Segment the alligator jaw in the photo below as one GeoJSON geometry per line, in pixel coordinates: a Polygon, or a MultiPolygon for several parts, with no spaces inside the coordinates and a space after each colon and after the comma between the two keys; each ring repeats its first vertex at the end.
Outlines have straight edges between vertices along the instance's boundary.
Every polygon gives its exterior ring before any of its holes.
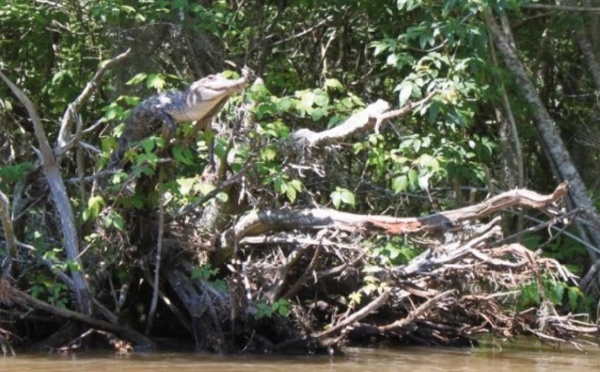
{"type": "Polygon", "coordinates": [[[176,122],[200,120],[212,112],[214,108],[224,102],[227,98],[241,90],[249,84],[247,77],[229,80],[220,74],[216,74],[208,76],[193,83],[186,92],[186,103],[185,107],[174,107],[169,113],[176,122]]]}
{"type": "Polygon", "coordinates": [[[189,87],[188,91],[190,95],[201,96],[202,100],[213,100],[222,98],[225,96],[230,96],[239,91],[248,85],[248,81],[246,77],[230,80],[224,77],[220,74],[214,74],[206,77],[195,82],[189,87]]]}

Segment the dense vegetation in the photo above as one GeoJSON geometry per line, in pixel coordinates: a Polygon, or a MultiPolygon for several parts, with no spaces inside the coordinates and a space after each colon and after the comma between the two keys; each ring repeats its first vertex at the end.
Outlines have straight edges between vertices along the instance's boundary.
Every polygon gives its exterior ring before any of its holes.
{"type": "MultiPolygon", "coordinates": [[[[0,341],[24,347],[92,345],[88,337],[77,338],[89,327],[118,335],[113,345],[126,351],[122,340],[146,346],[159,336],[193,340],[198,349],[217,351],[254,351],[321,350],[348,342],[380,340],[434,344],[466,344],[478,333],[514,334],[525,331],[546,339],[572,341],[578,332],[526,317],[535,308],[557,315],[592,312],[598,299],[600,224],[596,208],[599,137],[597,114],[600,85],[599,11],[590,0],[568,1],[566,5],[525,0],[269,1],[41,1],[9,0],[0,6],[0,68],[6,78],[0,86],[0,202],[2,275],[0,341]],[[215,73],[237,78],[245,65],[253,70],[257,82],[231,98],[209,127],[196,133],[191,122],[180,126],[174,134],[155,133],[127,151],[127,167],[107,175],[106,166],[132,109],[144,99],[168,89],[184,89],[198,78],[215,73]],[[420,217],[477,204],[515,188],[562,196],[561,181],[570,181],[570,191],[559,206],[540,205],[521,200],[513,204],[533,209],[498,209],[492,202],[478,220],[465,218],[428,229],[398,230],[366,216],[420,217]],[[371,115],[342,135],[331,130],[348,126],[358,112],[371,115]],[[484,295],[504,293],[501,300],[482,301],[484,295]],[[487,211],[502,213],[502,222],[495,220],[487,211]],[[447,256],[457,245],[465,254],[447,256]],[[357,225],[349,223],[350,216],[364,218],[357,225]],[[333,213],[319,219],[317,210],[333,213]]],[[[529,193],[511,195],[529,200],[529,193]]]]}

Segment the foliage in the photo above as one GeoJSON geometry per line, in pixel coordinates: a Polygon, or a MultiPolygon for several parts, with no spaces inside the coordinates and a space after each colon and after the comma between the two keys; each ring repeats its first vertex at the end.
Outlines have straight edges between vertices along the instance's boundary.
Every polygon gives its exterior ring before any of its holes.
{"type": "MultiPolygon", "coordinates": [[[[499,64],[480,13],[487,8],[520,24],[514,31],[520,55],[537,84],[578,164],[590,182],[596,180],[598,149],[582,148],[581,139],[594,140],[584,123],[592,123],[591,133],[597,132],[595,89],[571,36],[580,25],[571,17],[557,12],[542,15],[524,7],[528,0],[400,0],[382,3],[357,0],[236,2],[225,0],[206,2],[147,0],[134,3],[126,1],[39,2],[8,0],[0,9],[0,67],[28,94],[41,114],[46,134],[54,146],[66,111],[105,61],[131,47],[133,56],[108,71],[77,114],[83,128],[81,145],[56,158],[76,213],[85,267],[101,269],[88,270],[94,293],[103,299],[116,297],[115,283],[147,282],[144,273],[157,242],[156,212],[172,214],[202,199],[201,211],[215,210],[223,220],[193,238],[182,222],[175,221],[167,239],[180,249],[167,250],[171,260],[194,260],[190,277],[226,289],[223,272],[194,249],[211,247],[213,235],[252,209],[330,207],[354,213],[420,216],[436,210],[464,205],[464,189],[484,189],[487,194],[517,186],[508,180],[503,160],[516,137],[520,142],[528,185],[540,190],[553,189],[554,182],[529,114],[513,78],[499,64]],[[237,73],[247,63],[265,83],[248,88],[245,96],[232,98],[216,119],[218,131],[207,127],[196,133],[189,122],[167,137],[158,132],[127,148],[125,169],[108,176],[107,194],[98,194],[98,187],[83,179],[105,170],[133,107],[149,96],[168,89],[178,89],[210,72],[237,73]],[[382,97],[398,109],[433,92],[438,95],[410,115],[386,121],[370,133],[359,133],[326,150],[320,147],[303,153],[285,145],[296,130],[322,131],[335,128],[368,104],[382,97]],[[500,131],[498,113],[507,110],[505,95],[519,131],[509,141],[500,131]],[[247,172],[239,185],[222,189],[214,199],[203,200],[220,182],[243,169],[247,172]],[[239,115],[241,104],[250,106],[255,123],[245,127],[239,115]],[[210,148],[223,169],[222,174],[210,174],[210,148]]],[[[62,237],[55,220],[56,212],[32,147],[39,148],[24,108],[0,84],[0,124],[6,129],[0,136],[0,190],[11,197],[18,240],[36,247],[36,252],[22,253],[23,267],[17,283],[28,283],[31,294],[60,306],[73,307],[67,287],[52,275],[78,269],[59,248],[62,237]]],[[[422,250],[404,238],[364,237],[369,265],[388,267],[404,266],[422,250]]],[[[545,296],[554,304],[567,304],[574,309],[583,301],[577,289],[544,277],[543,295],[535,282],[521,288],[520,307],[539,305],[545,296]]],[[[561,235],[544,249],[546,255],[576,266],[581,273],[591,264],[582,246],[561,235]]],[[[349,308],[357,307],[365,298],[388,288],[368,271],[361,274],[362,286],[346,297],[349,308]]],[[[257,304],[256,319],[290,315],[290,300],[280,299],[272,303],[257,304]]],[[[536,250],[543,238],[541,232],[531,248],[536,250]]]]}
{"type": "Polygon", "coordinates": [[[256,319],[259,320],[265,318],[271,318],[275,313],[286,318],[289,314],[289,307],[290,305],[287,299],[281,298],[269,305],[263,302],[258,302],[256,310],[256,319]]]}
{"type": "Polygon", "coordinates": [[[561,306],[565,303],[573,312],[582,311],[589,312],[585,297],[579,288],[575,286],[570,286],[563,282],[558,281],[545,275],[541,280],[542,288],[536,280],[530,282],[524,285],[520,288],[519,305],[521,311],[533,306],[539,306],[543,300],[547,300],[553,304],[561,306]]]}
{"type": "Polygon", "coordinates": [[[403,239],[395,237],[387,239],[376,245],[370,248],[371,255],[370,256],[378,265],[389,266],[387,265],[396,266],[408,264],[408,262],[419,254],[422,250],[403,239]]]}
{"type": "Polygon", "coordinates": [[[194,269],[191,274],[191,279],[193,280],[198,279],[209,282],[217,289],[223,291],[227,291],[227,283],[222,279],[217,277],[221,269],[212,267],[212,265],[208,264],[203,265],[194,269]]]}

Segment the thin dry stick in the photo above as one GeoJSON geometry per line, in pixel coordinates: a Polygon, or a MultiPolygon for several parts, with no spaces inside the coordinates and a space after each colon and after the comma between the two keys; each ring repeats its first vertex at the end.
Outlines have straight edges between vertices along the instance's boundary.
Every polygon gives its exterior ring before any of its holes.
{"type": "Polygon", "coordinates": [[[380,307],[385,304],[390,295],[390,290],[384,290],[379,296],[366,306],[345,319],[334,326],[318,334],[314,337],[323,337],[331,334],[338,331],[351,324],[359,321],[367,316],[376,310],[380,307]]]}
{"type": "Polygon", "coordinates": [[[157,243],[156,257],[154,281],[153,287],[154,287],[152,299],[148,317],[148,321],[146,329],[146,334],[150,334],[152,329],[156,311],[159,293],[159,287],[160,271],[162,251],[164,230],[164,208],[163,203],[164,197],[162,189],[163,179],[163,174],[164,174],[162,165],[159,165],[159,178],[158,182],[159,194],[159,221],[157,243]]]}
{"type": "Polygon", "coordinates": [[[107,61],[104,61],[91,80],[86,85],[78,97],[73,102],[69,104],[61,120],[61,126],[59,131],[58,142],[55,151],[57,155],[62,154],[75,144],[75,141],[80,140],[81,128],[77,129],[78,135],[68,138],[70,132],[72,128],[73,123],[79,121],[78,114],[79,110],[87,101],[98,87],[102,78],[108,69],[128,56],[130,52],[130,48],[127,51],[107,61]]]}

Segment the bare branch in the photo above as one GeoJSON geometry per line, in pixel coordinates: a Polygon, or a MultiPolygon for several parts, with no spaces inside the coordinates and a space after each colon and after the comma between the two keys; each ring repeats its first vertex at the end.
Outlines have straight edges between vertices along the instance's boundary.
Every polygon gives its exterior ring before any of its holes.
{"type": "Polygon", "coordinates": [[[531,9],[554,10],[564,11],[585,12],[600,12],[600,7],[595,7],[573,6],[566,5],[546,4],[528,4],[520,6],[522,8],[531,9]]]}
{"type": "Polygon", "coordinates": [[[73,268],[71,271],[72,278],[76,289],[75,294],[80,311],[86,314],[91,313],[91,306],[88,286],[82,271],[83,266],[79,257],[79,242],[75,225],[75,219],[71,203],[64,182],[45,132],[40,118],[33,104],[24,92],[15,85],[0,71],[0,78],[8,85],[15,95],[27,110],[33,124],[34,132],[39,144],[40,150],[39,154],[43,165],[43,170],[50,188],[54,201],[60,217],[66,255],[69,259],[78,264],[81,269],[73,268]]]}
{"type": "Polygon", "coordinates": [[[130,52],[130,48],[127,51],[109,60],[102,63],[101,66],[90,81],[86,85],[78,97],[73,102],[69,104],[61,120],[61,125],[55,150],[56,155],[62,154],[72,147],[75,141],[70,138],[70,134],[73,124],[77,121],[78,113],[81,108],[89,99],[95,90],[97,90],[101,80],[108,69],[128,56],[130,52]]]}
{"type": "Polygon", "coordinates": [[[321,229],[326,226],[352,232],[365,233],[380,231],[390,234],[401,234],[444,229],[464,221],[478,219],[511,207],[526,207],[542,209],[562,198],[568,192],[568,183],[562,183],[551,195],[541,195],[529,190],[514,190],[503,193],[479,204],[433,214],[428,216],[399,218],[388,216],[377,216],[353,214],[330,209],[280,210],[270,210],[251,213],[246,215],[239,220],[237,224],[221,235],[220,246],[228,252],[232,247],[235,241],[239,241],[246,236],[253,236],[262,234],[268,231],[292,229],[321,229]]]}
{"type": "Polygon", "coordinates": [[[382,100],[378,100],[352,116],[346,120],[343,124],[328,130],[320,132],[314,132],[308,129],[301,129],[291,134],[290,140],[296,143],[309,147],[317,146],[335,141],[343,138],[362,130],[367,130],[373,128],[376,123],[370,119],[388,110],[390,106],[388,102],[382,100]]]}
{"type": "Polygon", "coordinates": [[[390,295],[390,290],[384,290],[381,294],[370,303],[361,309],[345,319],[334,326],[318,334],[314,337],[324,337],[338,331],[351,324],[359,321],[378,309],[379,308],[386,303],[390,295]]]}

